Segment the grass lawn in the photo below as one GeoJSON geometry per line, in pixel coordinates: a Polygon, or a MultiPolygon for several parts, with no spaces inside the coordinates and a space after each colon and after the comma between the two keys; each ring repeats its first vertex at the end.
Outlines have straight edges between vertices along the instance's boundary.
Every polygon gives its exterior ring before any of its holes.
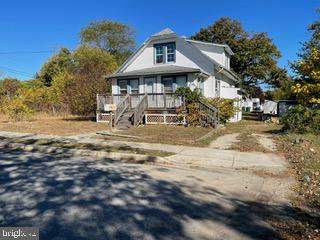
{"type": "Polygon", "coordinates": [[[110,139],[132,141],[140,141],[152,143],[177,144],[175,145],[199,145],[196,142],[197,139],[203,136],[212,130],[211,128],[193,127],[176,126],[168,125],[155,125],[153,126],[141,126],[137,128],[131,128],[127,130],[122,131],[118,131],[115,133],[140,137],[142,139],[131,139],[125,138],[104,137],[105,138],[110,139]]]}
{"type": "Polygon", "coordinates": [[[5,115],[0,115],[0,131],[6,131],[19,132],[39,134],[54,135],[62,135],[62,136],[83,134],[106,130],[108,129],[108,125],[105,123],[98,123],[94,121],[88,120],[80,120],[73,116],[53,116],[42,114],[33,116],[31,120],[27,121],[15,122],[8,120],[5,115]]]}
{"type": "Polygon", "coordinates": [[[271,132],[279,128],[279,126],[274,124],[267,124],[263,122],[253,121],[247,121],[246,120],[236,123],[228,123],[225,128],[217,129],[198,127],[190,127],[166,125],[141,126],[137,128],[131,128],[127,130],[115,131],[116,134],[127,135],[138,137],[141,139],[126,138],[115,136],[106,136],[98,137],[108,140],[138,141],[141,142],[158,143],[179,145],[183,145],[205,147],[209,145],[211,141],[222,135],[233,133],[240,133],[240,138],[246,139],[239,143],[238,150],[249,151],[255,151],[259,146],[254,137],[249,135],[252,133],[264,133],[271,132]],[[206,136],[205,138],[201,139],[199,138],[206,136]]]}

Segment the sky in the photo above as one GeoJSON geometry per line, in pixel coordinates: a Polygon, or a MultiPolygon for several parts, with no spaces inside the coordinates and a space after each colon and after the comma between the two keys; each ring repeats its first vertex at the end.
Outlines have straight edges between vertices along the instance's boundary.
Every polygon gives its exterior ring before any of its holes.
{"type": "Polygon", "coordinates": [[[279,66],[288,67],[288,61],[293,61],[297,59],[297,53],[301,47],[301,43],[309,38],[307,27],[318,18],[316,10],[320,5],[320,0],[231,0],[227,1],[215,0],[164,0],[158,1],[134,0],[115,0],[111,1],[103,0],[63,0],[45,1],[27,0],[1,1],[0,20],[0,78],[9,76],[24,80],[31,79],[41,67],[43,63],[61,47],[66,47],[73,50],[79,45],[79,31],[93,20],[109,20],[118,21],[129,25],[135,30],[137,47],[151,35],[167,27],[171,28],[179,35],[190,36],[197,32],[201,27],[205,27],[222,17],[227,16],[238,20],[242,23],[245,30],[253,33],[260,32],[267,32],[283,55],[279,60],[279,66]]]}

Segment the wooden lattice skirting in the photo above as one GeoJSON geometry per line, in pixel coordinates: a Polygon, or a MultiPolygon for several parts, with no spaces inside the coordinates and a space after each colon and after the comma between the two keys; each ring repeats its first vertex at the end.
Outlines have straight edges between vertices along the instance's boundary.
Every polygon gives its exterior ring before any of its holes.
{"type": "Polygon", "coordinates": [[[110,123],[110,121],[114,115],[113,113],[97,113],[96,116],[96,121],[99,122],[105,122],[110,123]]]}
{"type": "Polygon", "coordinates": [[[182,114],[145,114],[145,124],[147,125],[166,124],[185,125],[186,123],[186,116],[182,114]]]}

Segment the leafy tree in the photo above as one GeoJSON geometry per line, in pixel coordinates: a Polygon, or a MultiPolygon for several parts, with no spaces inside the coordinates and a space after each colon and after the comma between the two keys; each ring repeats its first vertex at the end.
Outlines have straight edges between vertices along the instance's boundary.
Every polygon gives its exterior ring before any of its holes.
{"type": "Polygon", "coordinates": [[[119,22],[102,20],[103,21],[95,21],[91,22],[88,26],[82,29],[80,33],[81,42],[85,44],[89,44],[90,46],[97,47],[106,51],[113,55],[116,59],[118,64],[123,63],[131,54],[135,46],[134,31],[128,26],[119,22]]]}
{"type": "Polygon", "coordinates": [[[235,101],[237,101],[236,99],[232,99],[216,98],[211,98],[209,99],[208,100],[209,104],[210,104],[218,108],[219,110],[219,121],[223,123],[225,123],[232,117],[236,114],[236,112],[240,110],[235,105],[235,101]]]}
{"type": "MultiPolygon", "coordinates": [[[[320,49],[320,19],[318,19],[308,27],[308,31],[309,31],[311,35],[310,39],[302,44],[302,50],[299,54],[298,52],[298,56],[301,60],[305,60],[310,58],[312,51],[312,49],[320,49]]],[[[299,74],[299,62],[295,62],[292,66],[293,70],[296,70],[296,73],[299,74]]],[[[318,9],[317,12],[320,13],[320,9],[318,9]]],[[[301,76],[299,77],[304,77],[302,76],[301,76]]]]}
{"type": "Polygon", "coordinates": [[[300,103],[305,104],[311,103],[315,103],[320,104],[320,20],[318,20],[314,23],[307,29],[311,32],[311,37],[308,41],[303,44],[302,51],[299,55],[300,60],[292,64],[292,69],[296,72],[295,81],[295,85],[291,87],[293,91],[300,103]]]}
{"type": "Polygon", "coordinates": [[[54,79],[53,83],[53,87],[58,87],[61,91],[60,95],[65,103],[69,105],[71,113],[83,116],[88,116],[93,114],[96,109],[96,93],[105,93],[110,90],[110,84],[106,81],[104,76],[110,74],[116,70],[117,66],[115,59],[111,54],[100,49],[91,47],[86,45],[81,45],[72,55],[74,65],[69,71],[61,74],[54,79]]]}
{"type": "Polygon", "coordinates": [[[58,75],[67,70],[72,64],[72,59],[71,52],[66,48],[61,48],[59,52],[48,60],[42,67],[38,74],[38,79],[42,81],[45,86],[51,86],[53,78],[58,75]]]}
{"type": "Polygon", "coordinates": [[[25,120],[30,117],[33,113],[33,109],[32,109],[25,104],[24,99],[19,96],[16,96],[12,99],[5,99],[2,104],[1,107],[1,111],[6,114],[7,114],[9,118],[15,121],[18,121],[25,120]]]}
{"type": "Polygon", "coordinates": [[[300,102],[305,104],[310,103],[315,103],[320,104],[320,49],[313,48],[310,57],[300,62],[296,65],[296,69],[302,77],[302,79],[299,79],[297,83],[292,87],[293,92],[297,95],[297,97],[300,102]]]}
{"type": "Polygon", "coordinates": [[[9,99],[11,99],[17,94],[19,89],[21,88],[21,84],[20,81],[14,78],[6,78],[1,81],[0,82],[0,96],[5,96],[9,99]]]}
{"type": "Polygon", "coordinates": [[[243,81],[243,85],[249,86],[256,85],[261,82],[277,86],[278,82],[278,77],[284,77],[283,72],[277,65],[277,59],[282,56],[270,37],[268,37],[267,33],[259,33],[251,34],[244,30],[240,22],[224,16],[206,28],[201,28],[199,32],[192,36],[192,39],[203,41],[229,45],[235,54],[231,58],[231,67],[240,77],[243,81]]]}

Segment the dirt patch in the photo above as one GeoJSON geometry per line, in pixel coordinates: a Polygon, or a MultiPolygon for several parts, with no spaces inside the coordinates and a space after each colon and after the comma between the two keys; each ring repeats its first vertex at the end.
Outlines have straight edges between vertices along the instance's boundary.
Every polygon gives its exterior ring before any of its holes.
{"type": "Polygon", "coordinates": [[[243,152],[270,152],[260,144],[256,137],[253,136],[251,132],[242,132],[237,138],[238,142],[233,143],[231,147],[231,149],[243,152]]]}
{"type": "Polygon", "coordinates": [[[238,136],[239,138],[240,133],[233,133],[231,134],[227,134],[219,137],[215,140],[211,142],[210,147],[210,148],[223,149],[230,149],[234,143],[240,142],[239,141],[238,136]]]}
{"type": "Polygon", "coordinates": [[[259,134],[253,133],[252,136],[256,137],[260,145],[261,145],[266,149],[272,152],[277,150],[276,145],[274,141],[270,135],[259,134]]]}

